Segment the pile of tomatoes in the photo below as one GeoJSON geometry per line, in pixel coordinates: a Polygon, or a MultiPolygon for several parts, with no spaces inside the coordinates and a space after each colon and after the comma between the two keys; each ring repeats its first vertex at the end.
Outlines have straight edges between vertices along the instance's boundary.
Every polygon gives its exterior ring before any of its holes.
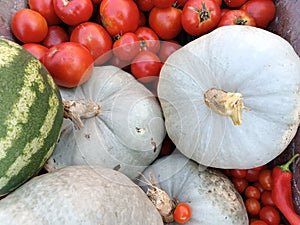
{"type": "Polygon", "coordinates": [[[262,166],[246,170],[240,169],[233,169],[225,170],[225,172],[229,178],[230,178],[236,189],[242,196],[244,200],[244,203],[250,219],[250,225],[281,225],[281,215],[279,210],[276,206],[273,201],[271,192],[272,190],[272,169],[267,167],[267,165],[262,166]]]}
{"type": "Polygon", "coordinates": [[[28,0],[29,9],[22,9],[16,12],[12,19],[12,32],[24,47],[41,61],[49,71],[58,85],[66,87],[74,87],[86,81],[92,73],[92,65],[112,65],[120,67],[129,72],[142,82],[146,84],[151,82],[156,83],[161,67],[169,55],[188,42],[221,26],[238,24],[256,26],[264,29],[275,16],[275,6],[272,0],[74,0],[70,1],[62,0],[28,0]]]}

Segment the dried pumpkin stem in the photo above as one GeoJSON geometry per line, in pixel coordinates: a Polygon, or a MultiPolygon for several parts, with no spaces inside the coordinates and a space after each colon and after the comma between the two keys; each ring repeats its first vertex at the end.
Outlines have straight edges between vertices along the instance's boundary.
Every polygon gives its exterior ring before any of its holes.
{"type": "Polygon", "coordinates": [[[207,106],[214,112],[221,115],[230,117],[235,125],[241,125],[242,123],[242,110],[244,109],[249,110],[249,108],[245,107],[242,100],[242,94],[238,93],[235,93],[227,92],[223,90],[215,88],[211,88],[204,93],[204,101],[207,106]]]}
{"type": "Polygon", "coordinates": [[[83,127],[84,126],[82,120],[83,119],[91,118],[97,116],[100,112],[100,105],[94,101],[90,99],[82,99],[78,100],[63,100],[64,114],[64,118],[69,119],[73,122],[76,128],[79,129],[83,127]]]}

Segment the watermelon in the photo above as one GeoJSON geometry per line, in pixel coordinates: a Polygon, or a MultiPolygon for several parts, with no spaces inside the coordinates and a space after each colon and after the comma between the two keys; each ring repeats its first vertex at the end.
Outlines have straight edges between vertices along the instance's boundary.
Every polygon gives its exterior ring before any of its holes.
{"type": "Polygon", "coordinates": [[[63,118],[63,107],[60,93],[50,74],[40,62],[40,61],[16,43],[6,39],[0,38],[0,195],[4,195],[13,190],[22,184],[37,173],[43,166],[46,161],[51,155],[59,137],[63,118]]]}

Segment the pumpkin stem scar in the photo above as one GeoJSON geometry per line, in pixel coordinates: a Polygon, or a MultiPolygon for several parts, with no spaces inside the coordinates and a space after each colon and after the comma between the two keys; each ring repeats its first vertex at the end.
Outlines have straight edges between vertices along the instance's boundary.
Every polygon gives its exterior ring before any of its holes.
{"type": "Polygon", "coordinates": [[[238,93],[235,93],[227,92],[223,90],[215,88],[211,88],[204,93],[204,101],[207,106],[214,112],[221,115],[225,116],[229,116],[232,120],[234,125],[241,125],[242,123],[242,110],[244,109],[248,111],[251,109],[246,107],[245,107],[242,100],[242,94],[238,93]]]}
{"type": "Polygon", "coordinates": [[[83,117],[85,119],[91,118],[97,116],[100,112],[100,105],[94,101],[90,99],[81,99],[77,100],[63,100],[64,114],[64,118],[69,119],[74,123],[75,127],[75,128],[79,129],[83,127],[84,126],[82,121],[83,117]]]}

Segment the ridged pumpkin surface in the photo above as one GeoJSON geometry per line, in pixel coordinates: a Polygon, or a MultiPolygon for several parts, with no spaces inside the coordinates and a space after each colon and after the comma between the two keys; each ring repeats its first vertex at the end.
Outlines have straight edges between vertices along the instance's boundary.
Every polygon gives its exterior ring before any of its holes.
{"type": "Polygon", "coordinates": [[[16,43],[4,39],[0,39],[0,195],[6,194],[20,185],[37,173],[52,153],[59,136],[63,117],[63,110],[61,96],[51,76],[38,60],[16,43]]]}

